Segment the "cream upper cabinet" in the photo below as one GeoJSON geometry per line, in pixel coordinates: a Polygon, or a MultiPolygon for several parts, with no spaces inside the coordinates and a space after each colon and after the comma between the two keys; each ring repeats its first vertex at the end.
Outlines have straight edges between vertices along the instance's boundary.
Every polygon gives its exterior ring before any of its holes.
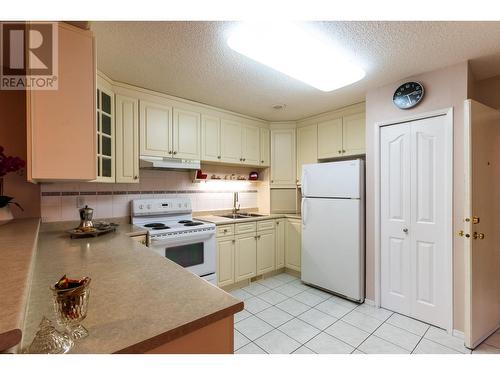
{"type": "Polygon", "coordinates": [[[174,158],[200,160],[201,156],[201,133],[200,114],[194,112],[173,108],[173,131],[172,136],[173,142],[172,153],[174,158]]]}
{"type": "Polygon", "coordinates": [[[241,141],[241,163],[249,165],[260,165],[260,132],[258,127],[252,126],[247,126],[243,125],[241,131],[242,136],[241,141]]]}
{"type": "Polygon", "coordinates": [[[221,149],[220,145],[221,135],[221,123],[220,118],[216,117],[202,115],[202,143],[201,152],[202,150],[201,159],[203,161],[220,161],[221,157],[221,149]]]}
{"type": "Polygon", "coordinates": [[[342,156],[342,140],[343,134],[342,130],[343,124],[342,117],[318,123],[318,159],[322,159],[331,158],[342,156]]]}
{"type": "Polygon", "coordinates": [[[295,187],[296,183],[296,138],[295,129],[273,129],[271,132],[271,187],[295,187]]]}
{"type": "Polygon", "coordinates": [[[222,286],[229,285],[234,283],[235,240],[232,236],[228,238],[222,238],[217,240],[217,271],[218,286],[222,286]]]}
{"type": "Polygon", "coordinates": [[[139,183],[139,127],[138,100],[136,99],[120,95],[116,95],[115,100],[115,129],[116,149],[116,182],[121,183],[139,183]]]}
{"type": "Polygon", "coordinates": [[[318,146],[318,129],[316,124],[315,124],[304,127],[297,128],[297,182],[300,183],[301,181],[302,165],[307,164],[316,163],[318,158],[317,156],[318,146]]]}
{"type": "Polygon", "coordinates": [[[366,146],[365,137],[365,113],[358,113],[360,114],[349,115],[343,117],[343,149],[342,147],[343,155],[346,156],[364,154],[366,146]]]}
{"type": "Polygon", "coordinates": [[[163,157],[172,157],[172,107],[165,105],[144,101],[141,100],[139,104],[140,110],[140,155],[163,157]]]}
{"type": "Polygon", "coordinates": [[[221,157],[221,161],[229,163],[241,163],[242,128],[240,124],[236,122],[227,120],[221,120],[221,132],[220,143],[221,151],[220,155],[221,157]]]}
{"type": "Polygon", "coordinates": [[[96,182],[115,182],[115,167],[116,157],[115,142],[116,138],[115,127],[115,119],[114,96],[111,85],[101,77],[98,76],[96,81],[97,85],[96,108],[96,141],[97,155],[96,159],[97,165],[97,177],[96,182]]]}
{"type": "Polygon", "coordinates": [[[301,221],[299,220],[289,219],[285,222],[287,223],[285,233],[285,264],[286,268],[289,268],[300,272],[301,266],[301,221]]]}
{"type": "Polygon", "coordinates": [[[260,128],[260,166],[261,166],[265,167],[270,165],[270,130],[266,128],[260,128]]]}
{"type": "Polygon", "coordinates": [[[285,267],[285,229],[286,219],[277,219],[276,222],[276,269],[279,269],[285,267]]]}
{"type": "Polygon", "coordinates": [[[236,237],[235,242],[235,282],[250,278],[256,276],[256,267],[257,237],[255,232],[251,234],[241,235],[236,237]]]}
{"type": "Polygon", "coordinates": [[[268,230],[268,231],[257,232],[257,275],[259,275],[275,270],[276,252],[276,234],[275,230],[268,230]]]}

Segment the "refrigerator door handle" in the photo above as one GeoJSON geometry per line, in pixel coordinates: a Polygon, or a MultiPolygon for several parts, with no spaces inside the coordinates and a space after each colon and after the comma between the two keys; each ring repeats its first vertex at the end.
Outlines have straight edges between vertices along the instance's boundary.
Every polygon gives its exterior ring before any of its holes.
{"type": "Polygon", "coordinates": [[[306,204],[306,199],[302,199],[301,206],[301,208],[302,224],[305,229],[306,223],[306,204]]]}

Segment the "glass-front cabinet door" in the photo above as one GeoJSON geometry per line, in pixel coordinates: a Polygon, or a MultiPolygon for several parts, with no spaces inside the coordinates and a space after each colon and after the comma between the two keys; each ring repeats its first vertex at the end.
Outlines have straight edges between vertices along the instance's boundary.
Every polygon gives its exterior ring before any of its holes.
{"type": "Polygon", "coordinates": [[[101,182],[115,182],[115,147],[114,143],[115,135],[114,108],[114,95],[109,84],[105,80],[98,76],[97,81],[96,105],[97,109],[96,114],[96,124],[97,138],[96,136],[97,148],[97,177],[96,181],[101,182]]]}

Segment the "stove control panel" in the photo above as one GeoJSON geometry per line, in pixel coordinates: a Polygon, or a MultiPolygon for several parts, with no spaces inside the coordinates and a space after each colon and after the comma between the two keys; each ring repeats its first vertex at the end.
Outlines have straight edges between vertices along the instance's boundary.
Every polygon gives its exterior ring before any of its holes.
{"type": "Polygon", "coordinates": [[[132,216],[150,215],[157,214],[189,213],[193,212],[192,211],[191,202],[189,198],[169,198],[165,199],[140,199],[132,200],[131,205],[132,212],[132,216]]]}

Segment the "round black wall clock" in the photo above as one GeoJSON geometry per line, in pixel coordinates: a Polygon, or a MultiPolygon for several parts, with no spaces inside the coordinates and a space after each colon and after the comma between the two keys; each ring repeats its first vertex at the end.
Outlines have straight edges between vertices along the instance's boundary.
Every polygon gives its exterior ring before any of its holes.
{"type": "Polygon", "coordinates": [[[393,102],[398,108],[403,109],[409,109],[414,107],[423,99],[424,93],[424,89],[423,85],[418,82],[406,82],[397,88],[393,96],[393,102]]]}

